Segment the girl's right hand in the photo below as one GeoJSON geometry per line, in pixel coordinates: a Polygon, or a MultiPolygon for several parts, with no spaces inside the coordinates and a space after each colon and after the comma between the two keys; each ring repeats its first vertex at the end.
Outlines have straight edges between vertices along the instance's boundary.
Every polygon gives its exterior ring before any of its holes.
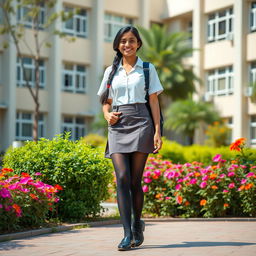
{"type": "Polygon", "coordinates": [[[104,113],[104,118],[105,118],[109,125],[114,125],[119,119],[119,115],[121,115],[121,112],[109,112],[105,114],[104,113]]]}

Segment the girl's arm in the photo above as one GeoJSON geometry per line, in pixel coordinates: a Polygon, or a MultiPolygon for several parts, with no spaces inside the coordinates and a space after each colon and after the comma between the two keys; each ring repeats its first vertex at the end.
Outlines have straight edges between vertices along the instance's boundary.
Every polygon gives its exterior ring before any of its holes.
{"type": "Polygon", "coordinates": [[[108,123],[108,124],[112,125],[116,123],[118,121],[119,117],[119,114],[120,116],[121,112],[110,112],[112,101],[111,99],[108,99],[107,103],[104,104],[102,108],[102,109],[104,116],[104,117],[108,123]]]}
{"type": "Polygon", "coordinates": [[[155,149],[153,153],[154,153],[158,152],[161,148],[162,147],[162,143],[160,127],[160,111],[158,98],[157,93],[152,93],[154,94],[149,95],[149,102],[152,114],[154,124],[155,128],[154,141],[154,145],[155,149]]]}

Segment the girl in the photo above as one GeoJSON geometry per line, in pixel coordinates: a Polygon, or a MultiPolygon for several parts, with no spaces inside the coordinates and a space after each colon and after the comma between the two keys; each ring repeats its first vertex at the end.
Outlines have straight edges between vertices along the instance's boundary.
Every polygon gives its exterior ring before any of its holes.
{"type": "Polygon", "coordinates": [[[145,81],[143,69],[143,62],[136,54],[139,49],[142,45],[142,41],[136,27],[128,26],[119,30],[113,42],[113,48],[116,53],[112,66],[108,67],[105,72],[98,94],[103,107],[104,116],[108,123],[108,141],[105,153],[105,157],[112,159],[117,181],[117,199],[120,215],[124,230],[124,237],[118,246],[118,250],[127,250],[133,247],[141,245],[144,240],[143,232],[145,224],[141,219],[144,197],[141,182],[142,176],[146,162],[149,153],[155,153],[161,149],[162,143],[160,131],[160,116],[158,96],[163,90],[154,66],[150,63],[149,70],[150,75],[149,90],[149,102],[151,109],[153,121],[145,104],[145,81]],[[133,213],[133,221],[131,224],[131,210],[133,213]]]}

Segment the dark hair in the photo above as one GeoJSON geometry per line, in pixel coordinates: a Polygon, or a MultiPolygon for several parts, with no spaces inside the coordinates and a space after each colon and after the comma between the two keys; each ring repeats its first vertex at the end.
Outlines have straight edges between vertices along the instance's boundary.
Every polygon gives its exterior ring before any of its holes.
{"type": "Polygon", "coordinates": [[[120,41],[123,35],[124,34],[128,32],[132,32],[136,38],[140,45],[137,50],[142,46],[142,41],[138,31],[135,27],[131,26],[127,26],[120,29],[117,33],[113,42],[113,50],[116,51],[116,55],[113,61],[112,68],[107,81],[107,85],[106,89],[102,94],[100,98],[100,100],[101,104],[105,104],[107,101],[109,94],[109,89],[111,85],[113,78],[117,70],[119,64],[122,57],[122,53],[120,52],[118,48],[119,48],[120,41]]]}

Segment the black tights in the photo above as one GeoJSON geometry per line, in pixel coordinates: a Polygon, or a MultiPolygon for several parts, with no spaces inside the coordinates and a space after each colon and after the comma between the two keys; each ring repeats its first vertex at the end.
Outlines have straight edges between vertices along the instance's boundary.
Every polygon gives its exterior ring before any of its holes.
{"type": "Polygon", "coordinates": [[[140,224],[140,220],[143,206],[144,198],[143,189],[142,191],[141,181],[145,165],[148,155],[147,153],[137,152],[131,153],[112,153],[111,157],[114,167],[116,175],[117,185],[117,198],[119,211],[121,219],[124,229],[124,236],[131,236],[131,210],[133,210],[134,224],[135,226],[140,224]]]}

